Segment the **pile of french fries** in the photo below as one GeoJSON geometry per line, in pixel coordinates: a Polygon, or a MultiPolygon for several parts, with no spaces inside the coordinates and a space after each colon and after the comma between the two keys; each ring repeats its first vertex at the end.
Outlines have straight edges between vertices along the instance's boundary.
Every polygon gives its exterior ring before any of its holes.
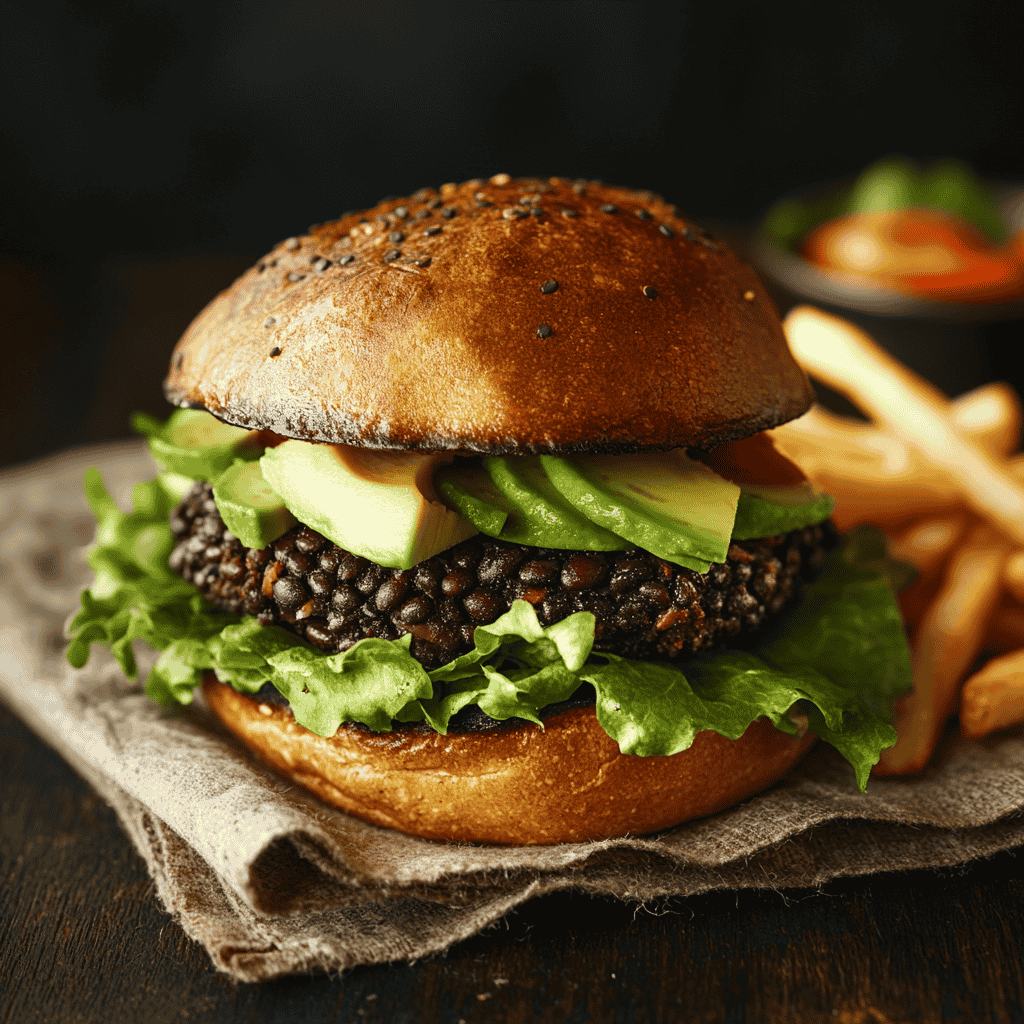
{"type": "Polygon", "coordinates": [[[899,597],[911,644],[914,690],[896,706],[897,745],[884,752],[874,774],[895,775],[920,771],[928,764],[949,718],[958,712],[962,736],[976,738],[1024,722],[1024,454],[1019,453],[1022,422],[1021,400],[1009,386],[995,382],[952,400],[893,358],[853,325],[804,305],[788,315],[784,327],[794,355],[809,375],[847,395],[869,422],[842,417],[816,406],[806,415],[771,432],[778,449],[799,465],[814,483],[837,499],[834,520],[841,530],[866,522],[886,531],[893,557],[917,567],[919,577],[899,597]]]}

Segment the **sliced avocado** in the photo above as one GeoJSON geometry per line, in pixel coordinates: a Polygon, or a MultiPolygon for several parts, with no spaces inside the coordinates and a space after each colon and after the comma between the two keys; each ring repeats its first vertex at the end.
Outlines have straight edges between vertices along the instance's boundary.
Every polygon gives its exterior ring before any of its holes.
{"type": "Polygon", "coordinates": [[[513,509],[511,505],[497,489],[478,461],[467,459],[458,459],[453,463],[440,468],[434,478],[434,487],[446,504],[475,526],[480,533],[496,538],[500,536],[513,509]]]}
{"type": "Polygon", "coordinates": [[[711,563],[726,561],[740,488],[718,476],[707,467],[686,457],[681,451],[645,455],[580,457],[572,460],[551,456],[538,456],[544,471],[555,488],[589,519],[661,558],[705,573],[711,563]]]}
{"type": "Polygon", "coordinates": [[[136,429],[147,435],[152,456],[166,470],[194,480],[214,480],[230,467],[234,459],[251,454],[253,458],[259,455],[258,449],[248,454],[245,443],[251,432],[246,429],[225,424],[203,410],[180,409],[175,411],[163,427],[150,417],[138,414],[133,421],[136,429]]]}
{"type": "Polygon", "coordinates": [[[432,477],[443,456],[423,455],[411,452],[380,452],[343,445],[329,445],[290,440],[266,451],[259,463],[264,477],[295,517],[343,548],[388,567],[408,568],[478,533],[475,526],[433,498],[432,477]]]}
{"type": "Polygon", "coordinates": [[[775,536],[820,523],[831,515],[835,502],[828,495],[815,493],[811,488],[759,486],[756,491],[741,488],[732,535],[734,539],[741,540],[775,536]]]}
{"type": "Polygon", "coordinates": [[[296,519],[267,482],[262,474],[259,461],[237,460],[213,482],[213,495],[219,512],[228,530],[238,538],[245,547],[260,549],[267,546],[296,524],[296,519]]]}
{"type": "Polygon", "coordinates": [[[496,489],[510,504],[512,511],[500,535],[502,539],[520,544],[561,549],[586,550],[625,550],[633,546],[631,542],[593,522],[575,508],[552,484],[536,456],[489,457],[482,460],[482,466],[496,489]]]}

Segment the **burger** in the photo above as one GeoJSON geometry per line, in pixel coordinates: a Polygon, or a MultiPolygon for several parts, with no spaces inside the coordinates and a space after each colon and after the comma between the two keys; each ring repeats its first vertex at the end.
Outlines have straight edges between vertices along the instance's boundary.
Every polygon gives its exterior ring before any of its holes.
{"type": "Polygon", "coordinates": [[[759,280],[727,248],[655,194],[591,182],[499,176],[388,199],[283,241],[200,312],[172,353],[164,393],[177,409],[165,423],[138,416],[160,472],[136,490],[134,511],[122,513],[92,471],[85,484],[99,524],[91,558],[97,577],[71,627],[70,661],[83,666],[93,642],[108,645],[130,676],[138,672],[131,645],[141,639],[161,651],[145,687],[159,701],[189,703],[199,687],[214,715],[262,760],[329,803],[371,822],[429,839],[512,844],[575,841],[648,833],[721,810],[774,784],[819,737],[847,759],[861,788],[881,749],[893,743],[892,702],[909,688],[909,657],[883,546],[870,535],[838,537],[828,518],[832,506],[771,443],[771,429],[806,412],[814,397],[759,280]]]}

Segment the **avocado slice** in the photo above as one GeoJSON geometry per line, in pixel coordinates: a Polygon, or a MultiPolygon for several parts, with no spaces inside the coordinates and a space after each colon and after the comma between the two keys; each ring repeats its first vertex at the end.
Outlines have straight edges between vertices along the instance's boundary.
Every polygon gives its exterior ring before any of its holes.
{"type": "Polygon", "coordinates": [[[622,456],[592,456],[570,459],[544,455],[538,457],[547,476],[556,489],[586,517],[657,556],[700,572],[706,572],[712,562],[726,561],[740,488],[716,475],[709,468],[686,457],[680,450],[663,453],[622,456]]]}
{"type": "Polygon", "coordinates": [[[488,536],[500,537],[509,517],[514,511],[513,507],[497,489],[478,461],[467,459],[457,459],[452,463],[440,468],[434,477],[434,487],[446,504],[475,526],[478,531],[488,536]]]}
{"type": "Polygon", "coordinates": [[[575,508],[552,484],[536,456],[515,457],[489,457],[482,460],[482,466],[496,489],[510,504],[512,511],[500,535],[502,539],[520,544],[561,549],[584,550],[627,550],[634,544],[593,522],[575,508]]]}
{"type": "Polygon", "coordinates": [[[219,513],[227,528],[246,547],[260,549],[267,546],[296,524],[295,518],[264,478],[258,461],[246,461],[238,459],[213,482],[213,494],[219,513]]]}
{"type": "Polygon", "coordinates": [[[383,451],[290,440],[267,450],[260,461],[263,476],[296,518],[340,546],[385,566],[406,569],[478,533],[477,528],[436,499],[432,483],[434,471],[452,455],[383,451]]]}
{"type": "Polygon", "coordinates": [[[250,454],[255,458],[259,453],[259,448],[247,453],[246,441],[253,432],[223,423],[204,410],[180,409],[173,412],[165,425],[144,414],[137,414],[132,421],[135,429],[147,436],[152,456],[166,471],[196,480],[214,480],[230,467],[235,459],[250,454]]]}
{"type": "Polygon", "coordinates": [[[815,492],[809,487],[782,487],[762,486],[754,490],[741,488],[732,535],[734,539],[741,540],[775,536],[818,524],[830,516],[836,503],[828,495],[815,492]]]}

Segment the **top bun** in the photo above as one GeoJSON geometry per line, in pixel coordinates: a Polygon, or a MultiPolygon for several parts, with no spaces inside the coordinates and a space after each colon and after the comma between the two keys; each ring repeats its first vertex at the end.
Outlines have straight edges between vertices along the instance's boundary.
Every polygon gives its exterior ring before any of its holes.
{"type": "Polygon", "coordinates": [[[382,202],[375,208],[311,228],[308,235],[286,240],[212,301],[191,325],[175,349],[164,389],[171,403],[205,409],[226,422],[313,441],[348,443],[368,447],[494,453],[624,452],[682,447],[706,448],[781,424],[805,412],[814,394],[787,347],[776,313],[753,271],[653,193],[563,179],[517,179],[498,175],[382,202]]]}

